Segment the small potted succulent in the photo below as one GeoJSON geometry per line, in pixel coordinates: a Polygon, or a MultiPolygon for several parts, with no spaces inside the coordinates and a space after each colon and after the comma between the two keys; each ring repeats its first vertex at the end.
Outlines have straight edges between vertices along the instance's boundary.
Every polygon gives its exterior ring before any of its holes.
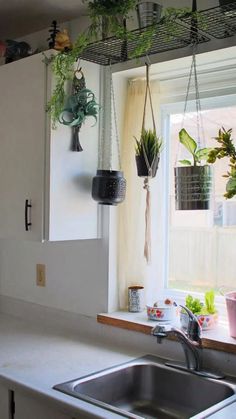
{"type": "Polygon", "coordinates": [[[130,12],[134,9],[136,5],[138,0],[119,0],[121,1],[113,0],[83,0],[88,4],[89,16],[91,20],[91,24],[90,29],[95,35],[99,35],[100,30],[102,33],[102,38],[106,38],[108,35],[117,34],[126,27],[126,20],[129,16],[130,12]]]}
{"type": "Polygon", "coordinates": [[[155,177],[157,172],[158,167],[160,158],[160,154],[162,147],[162,141],[157,135],[155,130],[150,130],[142,129],[141,135],[139,140],[135,139],[136,143],[135,150],[135,154],[137,169],[137,173],[139,177],[155,177]]]}
{"type": "MultiPolygon", "coordinates": [[[[218,313],[215,306],[215,294],[213,290],[211,290],[206,292],[205,291],[204,302],[203,304],[198,298],[194,298],[192,295],[188,295],[185,301],[185,305],[197,318],[202,330],[207,330],[215,328],[218,322],[218,313]]],[[[182,328],[187,328],[188,322],[189,317],[183,308],[180,313],[180,320],[182,328]]]]}
{"type": "Polygon", "coordinates": [[[229,178],[226,186],[226,192],[223,196],[227,199],[233,198],[236,194],[236,149],[232,137],[232,128],[227,131],[223,127],[220,129],[217,137],[215,137],[216,141],[219,143],[219,147],[216,147],[211,150],[208,156],[208,163],[215,163],[217,159],[221,159],[226,157],[229,158],[229,170],[223,177],[229,178]]]}
{"type": "Polygon", "coordinates": [[[210,206],[210,195],[212,182],[211,169],[209,165],[201,165],[202,161],[207,161],[211,148],[199,148],[196,142],[183,127],[179,133],[179,141],[191,155],[191,160],[179,160],[182,166],[174,168],[175,174],[175,190],[176,210],[207,210],[210,206]]]}

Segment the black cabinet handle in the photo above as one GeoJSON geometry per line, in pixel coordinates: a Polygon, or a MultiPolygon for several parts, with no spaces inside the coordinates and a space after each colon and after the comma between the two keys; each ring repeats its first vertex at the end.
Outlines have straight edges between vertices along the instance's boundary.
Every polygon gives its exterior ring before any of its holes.
{"type": "Polygon", "coordinates": [[[32,206],[30,200],[26,199],[25,202],[25,230],[28,231],[29,231],[32,224],[29,220],[30,211],[29,211],[32,206]]]}

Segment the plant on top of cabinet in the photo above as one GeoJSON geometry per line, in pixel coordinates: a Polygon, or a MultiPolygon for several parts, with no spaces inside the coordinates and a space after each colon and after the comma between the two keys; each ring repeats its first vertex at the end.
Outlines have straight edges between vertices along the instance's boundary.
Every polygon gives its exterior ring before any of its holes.
{"type": "Polygon", "coordinates": [[[138,0],[95,0],[90,1],[88,0],[84,0],[84,2],[88,2],[89,16],[91,20],[90,31],[96,38],[101,34],[103,38],[107,37],[109,33],[112,34],[118,34],[123,31],[125,24],[125,19],[129,17],[130,12],[135,9],[135,7],[138,2],[138,0]]]}
{"type": "Polygon", "coordinates": [[[226,192],[223,196],[227,199],[233,198],[236,194],[236,151],[232,136],[232,129],[230,129],[227,132],[223,126],[222,129],[219,129],[218,136],[214,138],[219,143],[219,147],[216,147],[211,150],[208,157],[208,163],[215,163],[217,159],[221,159],[227,156],[230,160],[229,167],[229,171],[223,177],[229,178],[226,186],[226,192]]]}

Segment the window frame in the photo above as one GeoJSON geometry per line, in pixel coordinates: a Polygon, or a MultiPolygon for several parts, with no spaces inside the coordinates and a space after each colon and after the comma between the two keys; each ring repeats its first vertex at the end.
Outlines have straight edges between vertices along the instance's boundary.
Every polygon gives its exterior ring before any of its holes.
{"type": "MultiPolygon", "coordinates": [[[[165,297],[172,296],[178,303],[183,304],[186,296],[190,293],[196,297],[203,299],[205,293],[180,290],[176,289],[168,288],[169,270],[169,211],[170,175],[170,118],[172,114],[177,114],[184,111],[184,102],[177,100],[170,103],[162,103],[160,107],[161,115],[161,129],[163,138],[165,138],[165,147],[163,151],[163,164],[165,168],[162,172],[162,177],[165,172],[165,177],[158,180],[165,183],[164,194],[164,205],[166,209],[165,224],[166,224],[165,233],[163,244],[165,248],[164,253],[165,256],[162,262],[165,266],[163,267],[164,277],[162,280],[162,289],[159,289],[165,297]]],[[[215,109],[223,107],[229,107],[235,105],[236,101],[236,94],[227,94],[217,95],[217,89],[211,93],[210,96],[201,99],[201,109],[204,110],[215,109]]],[[[216,296],[216,305],[218,310],[224,318],[226,317],[224,298],[223,296],[216,296]]],[[[187,112],[196,111],[195,101],[191,99],[188,103],[187,112]]]]}

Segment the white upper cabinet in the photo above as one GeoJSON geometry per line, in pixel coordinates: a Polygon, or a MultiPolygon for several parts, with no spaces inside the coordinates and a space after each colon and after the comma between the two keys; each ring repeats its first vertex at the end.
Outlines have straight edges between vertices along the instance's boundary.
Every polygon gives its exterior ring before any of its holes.
{"type": "MultiPolygon", "coordinates": [[[[98,238],[98,211],[97,204],[92,200],[91,193],[92,179],[97,169],[98,139],[98,124],[92,126],[95,121],[89,120],[82,126],[80,137],[84,152],[74,152],[70,151],[71,141],[71,128],[59,124],[56,130],[51,129],[50,117],[45,112],[47,102],[53,88],[53,82],[50,67],[45,65],[43,54],[38,54],[0,67],[0,90],[1,94],[0,105],[0,237],[42,241],[46,240],[55,241],[98,238]],[[31,223],[27,231],[26,222],[31,223]],[[31,207],[26,207],[27,200],[31,207]]],[[[99,91],[100,67],[94,63],[82,62],[82,66],[88,88],[92,90],[99,102],[99,91]]]]}

